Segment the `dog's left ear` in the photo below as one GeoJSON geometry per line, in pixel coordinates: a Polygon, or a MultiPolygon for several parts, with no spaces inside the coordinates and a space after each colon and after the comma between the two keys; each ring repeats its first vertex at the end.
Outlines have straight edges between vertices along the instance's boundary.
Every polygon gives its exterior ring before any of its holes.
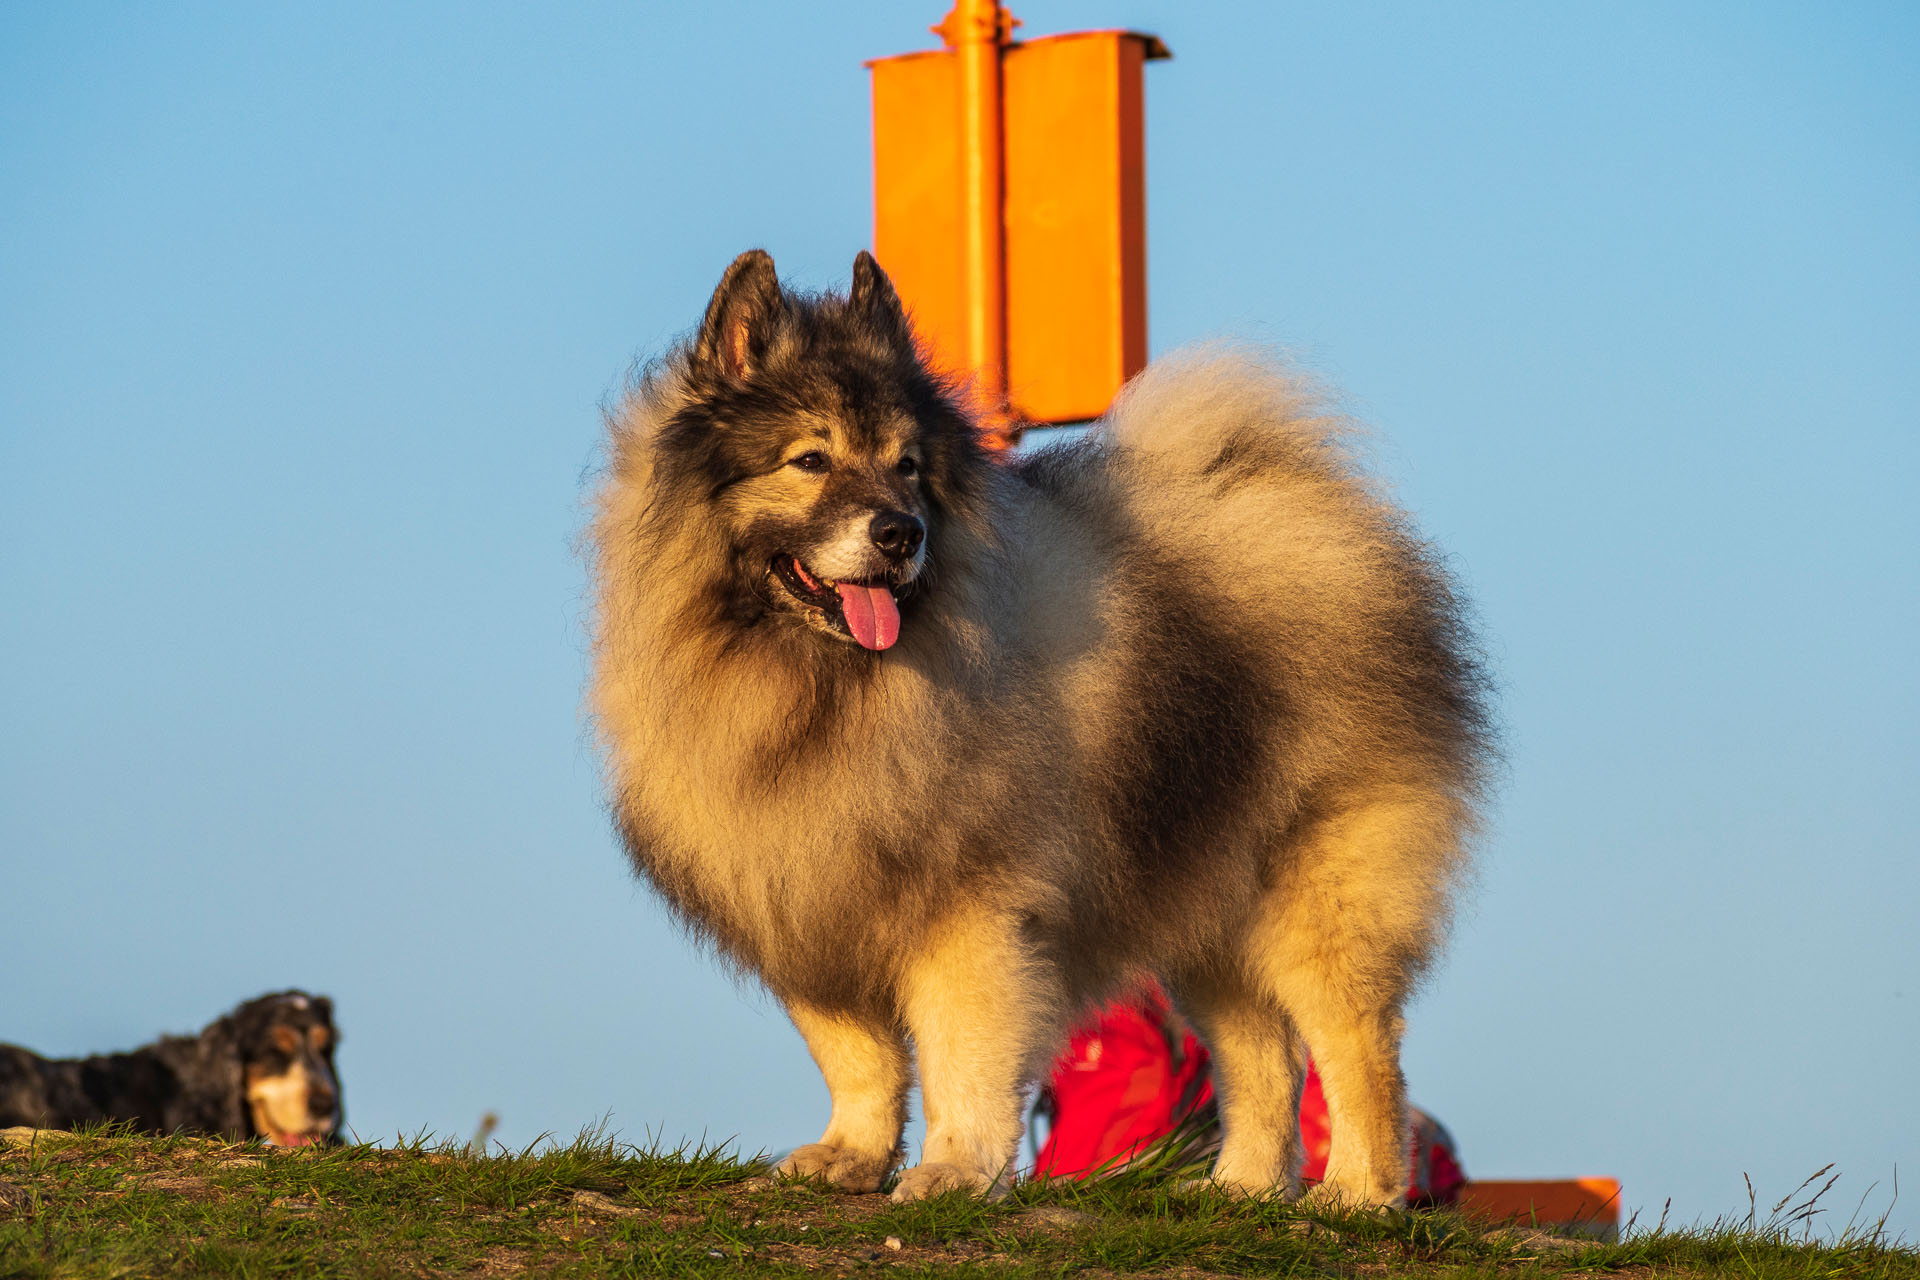
{"type": "Polygon", "coordinates": [[[743,380],[751,376],[765,359],[774,323],[786,312],[772,257],[764,249],[753,249],[739,255],[728,269],[712,297],[693,351],[696,363],[717,370],[734,379],[743,380]]]}
{"type": "Polygon", "coordinates": [[[852,309],[868,318],[883,330],[890,339],[908,340],[909,330],[903,306],[889,277],[869,252],[863,249],[855,258],[849,302],[852,309]]]}

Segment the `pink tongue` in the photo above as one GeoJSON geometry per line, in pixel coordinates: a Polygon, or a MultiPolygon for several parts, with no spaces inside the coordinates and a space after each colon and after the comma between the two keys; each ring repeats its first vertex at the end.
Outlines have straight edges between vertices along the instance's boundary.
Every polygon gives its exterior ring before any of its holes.
{"type": "Polygon", "coordinates": [[[896,601],[887,586],[841,582],[836,584],[848,626],[857,642],[869,650],[884,650],[892,646],[898,638],[900,621],[896,601]]]}

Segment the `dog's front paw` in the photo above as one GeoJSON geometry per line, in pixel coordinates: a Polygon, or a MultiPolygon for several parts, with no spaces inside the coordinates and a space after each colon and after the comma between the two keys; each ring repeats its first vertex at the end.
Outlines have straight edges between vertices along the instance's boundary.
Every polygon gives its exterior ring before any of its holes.
{"type": "Polygon", "coordinates": [[[1328,1182],[1323,1182],[1308,1189],[1300,1200],[1301,1208],[1311,1211],[1342,1214],[1403,1208],[1405,1204],[1405,1192],[1389,1187],[1354,1187],[1328,1182]]]}
{"type": "Polygon", "coordinates": [[[1223,1179],[1214,1174],[1209,1176],[1185,1179],[1175,1184],[1175,1192],[1187,1195],[1216,1195],[1232,1200],[1268,1200],[1287,1202],[1298,1198],[1298,1193],[1290,1191],[1284,1184],[1223,1179]]]}
{"type": "Polygon", "coordinates": [[[819,1178],[834,1188],[851,1193],[876,1192],[896,1162],[892,1153],[881,1155],[817,1143],[800,1146],[783,1159],[774,1169],[774,1176],[792,1178],[819,1178]]]}
{"type": "Polygon", "coordinates": [[[930,1162],[911,1167],[902,1173],[889,1198],[898,1204],[929,1198],[949,1191],[962,1190],[978,1194],[987,1192],[992,1184],[992,1179],[954,1164],[930,1162]]]}

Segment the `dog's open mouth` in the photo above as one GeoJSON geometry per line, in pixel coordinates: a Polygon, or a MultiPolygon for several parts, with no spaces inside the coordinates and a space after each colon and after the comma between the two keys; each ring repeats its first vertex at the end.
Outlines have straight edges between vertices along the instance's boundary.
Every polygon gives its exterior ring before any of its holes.
{"type": "Polygon", "coordinates": [[[892,585],[884,580],[836,581],[812,573],[797,557],[782,554],[772,561],[772,572],[785,589],[806,606],[818,610],[867,650],[881,651],[890,648],[899,637],[900,615],[892,585]]]}

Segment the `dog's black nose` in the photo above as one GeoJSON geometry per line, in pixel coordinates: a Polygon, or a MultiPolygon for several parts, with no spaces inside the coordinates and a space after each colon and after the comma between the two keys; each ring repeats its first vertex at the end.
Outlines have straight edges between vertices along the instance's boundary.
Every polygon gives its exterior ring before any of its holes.
{"type": "Polygon", "coordinates": [[[309,1087],[308,1096],[308,1109],[310,1114],[316,1117],[327,1117],[333,1114],[338,1104],[338,1096],[336,1092],[323,1086],[314,1085],[309,1087]]]}
{"type": "Polygon", "coordinates": [[[925,527],[920,519],[904,512],[886,511],[875,516],[870,523],[869,536],[875,547],[888,557],[897,560],[905,560],[917,552],[925,536],[925,527]]]}

